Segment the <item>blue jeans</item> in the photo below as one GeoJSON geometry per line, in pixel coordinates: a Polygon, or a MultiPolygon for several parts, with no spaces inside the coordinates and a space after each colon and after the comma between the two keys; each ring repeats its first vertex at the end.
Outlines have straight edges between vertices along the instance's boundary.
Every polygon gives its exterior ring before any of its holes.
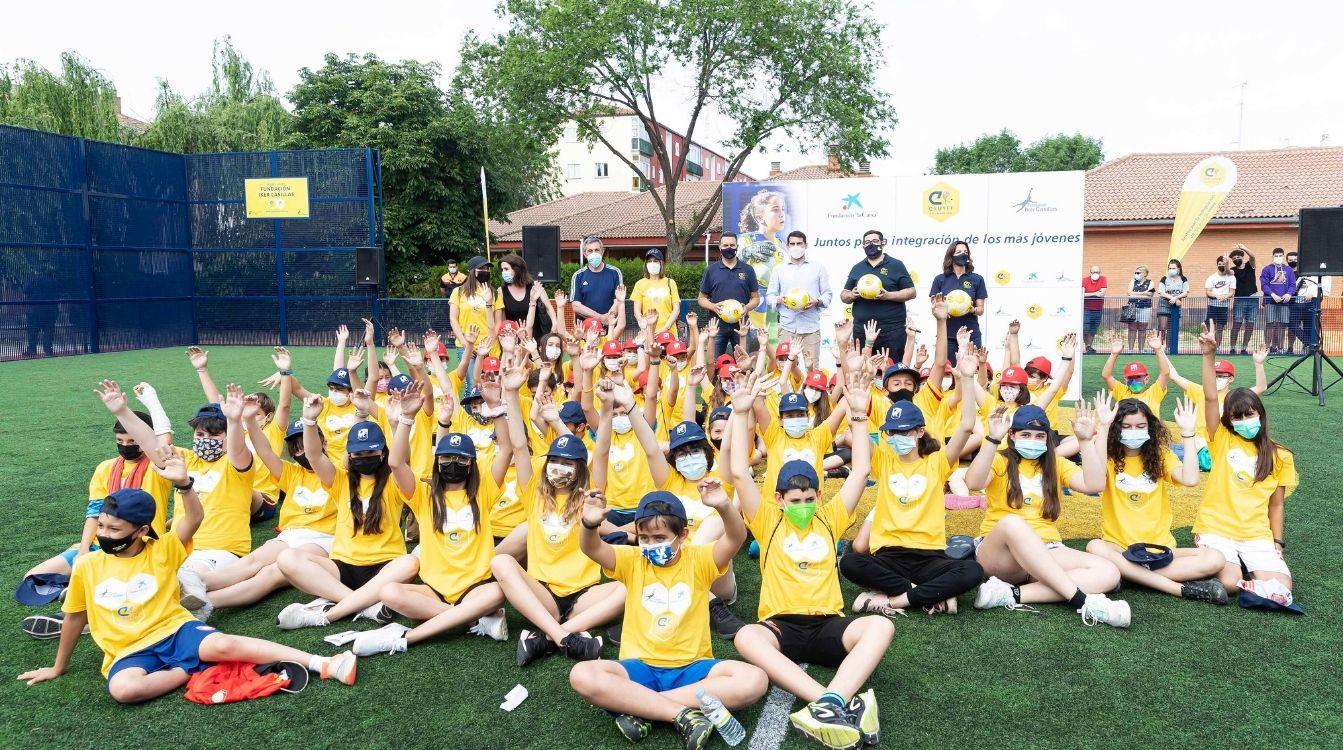
{"type": "MultiPolygon", "coordinates": [[[[719,356],[724,353],[732,354],[734,348],[741,342],[737,327],[724,323],[720,319],[718,334],[714,337],[713,348],[713,361],[716,361],[719,356]]],[[[750,352],[756,343],[754,334],[750,333],[745,347],[750,352]]]]}

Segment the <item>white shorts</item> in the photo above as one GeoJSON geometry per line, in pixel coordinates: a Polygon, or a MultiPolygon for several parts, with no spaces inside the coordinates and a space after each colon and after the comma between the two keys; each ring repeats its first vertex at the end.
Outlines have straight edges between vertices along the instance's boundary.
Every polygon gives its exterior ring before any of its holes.
{"type": "Polygon", "coordinates": [[[1214,534],[1196,534],[1194,538],[1196,546],[1210,548],[1222,553],[1228,563],[1242,565],[1251,572],[1269,572],[1290,576],[1291,574],[1281,554],[1272,540],[1234,540],[1214,534]]]}
{"type": "Polygon", "coordinates": [[[211,571],[220,570],[238,562],[240,558],[233,553],[223,550],[210,550],[195,550],[188,555],[186,563],[197,563],[211,571]]]}
{"type": "Polygon", "coordinates": [[[283,531],[274,538],[286,544],[292,549],[297,549],[307,544],[319,546],[330,555],[333,539],[333,535],[320,532],[309,528],[300,527],[283,531]]]}

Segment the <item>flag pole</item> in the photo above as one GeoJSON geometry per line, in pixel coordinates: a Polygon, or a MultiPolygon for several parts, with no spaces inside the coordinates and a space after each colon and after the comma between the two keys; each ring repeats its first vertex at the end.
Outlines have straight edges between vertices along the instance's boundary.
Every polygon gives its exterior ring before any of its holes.
{"type": "Polygon", "coordinates": [[[486,174],[483,166],[480,167],[480,182],[483,212],[483,221],[485,237],[486,258],[492,263],[489,228],[488,209],[488,201],[486,187],[486,174]]]}

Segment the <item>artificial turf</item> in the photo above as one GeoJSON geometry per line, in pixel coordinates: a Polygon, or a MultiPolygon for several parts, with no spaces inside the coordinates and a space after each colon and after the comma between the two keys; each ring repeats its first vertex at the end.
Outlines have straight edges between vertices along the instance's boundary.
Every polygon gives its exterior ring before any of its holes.
{"type": "MultiPolygon", "coordinates": [[[[1287,555],[1305,617],[1213,606],[1130,589],[1122,593],[1134,612],[1132,629],[1089,628],[1064,607],[1045,605],[1038,614],[972,610],[970,597],[962,597],[959,616],[932,618],[917,612],[897,620],[897,637],[872,681],[880,702],[885,747],[1331,747],[1343,743],[1339,662],[1343,567],[1337,541],[1343,522],[1336,498],[1343,476],[1337,457],[1343,396],[1339,389],[1324,410],[1309,396],[1285,391],[1267,396],[1274,437],[1294,451],[1302,485],[1286,506],[1287,555]]],[[[38,611],[4,596],[0,612],[8,636],[0,645],[0,747],[61,748],[135,744],[144,747],[351,747],[592,748],[624,744],[607,716],[576,698],[565,679],[571,663],[557,655],[523,670],[515,667],[514,645],[463,635],[414,648],[410,653],[361,659],[357,687],[314,682],[303,694],[215,707],[200,707],[175,694],[139,706],[119,707],[108,695],[98,670],[101,654],[88,638],[80,642],[67,675],[31,688],[13,679],[17,673],[52,663],[56,641],[31,641],[18,630],[20,618],[38,611]],[[528,687],[531,697],[511,714],[497,706],[517,682],[528,687]]],[[[72,357],[0,364],[0,486],[7,542],[0,553],[0,580],[12,588],[27,568],[77,540],[92,467],[114,453],[110,417],[92,391],[103,376],[128,386],[148,379],[180,431],[202,398],[196,378],[180,349],[72,357]]],[[[290,589],[248,609],[217,612],[211,623],[225,631],[268,638],[320,653],[335,653],[321,636],[347,627],[280,632],[273,618],[285,604],[309,598],[290,589]]],[[[214,347],[209,362],[218,384],[238,380],[247,388],[272,370],[265,348],[214,347]]],[[[1073,497],[1062,528],[1075,547],[1099,529],[1095,501],[1073,497]]],[[[311,387],[329,373],[330,349],[295,349],[295,370],[311,387]]],[[[742,553],[736,566],[741,596],[734,610],[753,616],[759,580],[757,565],[742,553]]],[[[1196,492],[1177,508],[1176,537],[1187,545],[1196,492]]],[[[681,746],[672,731],[657,729],[642,745],[653,749],[681,746]]],[[[1087,394],[1098,388],[1101,357],[1089,356],[1083,366],[1087,394]]],[[[1180,371],[1197,379],[1197,358],[1178,357],[1180,371]]],[[[955,531],[975,526],[975,517],[959,514],[948,522],[955,531]]],[[[761,711],[759,705],[738,714],[750,733],[761,711]]],[[[783,747],[811,747],[791,729],[783,747]]],[[[715,641],[716,656],[735,657],[731,644],[715,641]]],[[[1232,358],[1243,375],[1253,371],[1249,358],[1232,358]]],[[[510,611],[512,636],[525,625],[510,611]]],[[[255,527],[258,544],[273,532],[255,527]]],[[[1162,410],[1169,419],[1175,392],[1162,410]]],[[[857,592],[845,584],[846,601],[857,592]]]]}

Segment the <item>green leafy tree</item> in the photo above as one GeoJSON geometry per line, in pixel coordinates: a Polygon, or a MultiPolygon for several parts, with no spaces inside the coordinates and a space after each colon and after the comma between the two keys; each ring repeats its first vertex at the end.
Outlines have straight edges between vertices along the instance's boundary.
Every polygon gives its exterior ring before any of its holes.
{"type": "Polygon", "coordinates": [[[1050,136],[1036,141],[1023,150],[1017,135],[1005,129],[996,134],[984,134],[972,143],[939,149],[936,153],[932,173],[937,174],[951,174],[1086,170],[1099,165],[1103,159],[1102,141],[1079,134],[1050,136]]]}
{"type": "Polygon", "coordinates": [[[1070,135],[1061,134],[1041,139],[1031,144],[1023,153],[1023,167],[1018,171],[1049,171],[1088,170],[1101,164],[1103,160],[1103,141],[1078,134],[1070,135]]]}
{"type": "Polygon", "coordinates": [[[111,81],[76,54],[68,52],[61,55],[61,70],[56,74],[31,61],[22,60],[9,67],[0,66],[0,123],[57,133],[115,142],[127,142],[134,134],[119,123],[116,91],[111,81]]]}
{"type": "MultiPolygon", "coordinates": [[[[703,119],[713,113],[734,124],[722,144],[732,153],[723,180],[734,180],[749,155],[774,143],[829,148],[844,165],[887,154],[888,144],[881,134],[896,122],[895,113],[875,80],[883,61],[880,31],[868,4],[845,0],[506,0],[498,8],[509,29],[491,40],[466,36],[460,73],[463,90],[483,107],[524,114],[537,136],[552,144],[565,121],[574,120],[583,139],[600,143],[649,184],[652,164],[665,176],[685,174],[688,151],[674,155],[661,137],[608,138],[598,127],[602,115],[631,110],[650,134],[663,117],[674,117],[688,140],[694,141],[703,119]]],[[[678,210],[678,182],[674,180],[652,194],[665,226],[670,262],[677,262],[707,229],[722,200],[719,192],[695,210],[678,210]]]]}

